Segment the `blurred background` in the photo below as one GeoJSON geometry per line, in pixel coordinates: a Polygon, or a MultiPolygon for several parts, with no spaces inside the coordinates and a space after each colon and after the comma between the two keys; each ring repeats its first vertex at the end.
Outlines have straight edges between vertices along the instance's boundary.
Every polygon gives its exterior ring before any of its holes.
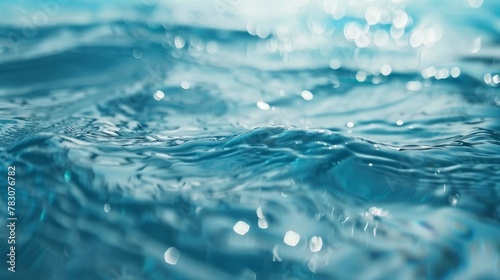
{"type": "MultiPolygon", "coordinates": [[[[17,248],[16,273],[0,270],[1,279],[491,279],[500,278],[500,64],[500,2],[494,0],[424,1],[398,0],[198,0],[109,0],[19,0],[0,2],[0,151],[2,170],[16,166],[17,248]]],[[[0,231],[2,255],[9,252],[6,226],[0,231]]],[[[7,193],[2,190],[1,217],[7,217],[7,193]]]]}

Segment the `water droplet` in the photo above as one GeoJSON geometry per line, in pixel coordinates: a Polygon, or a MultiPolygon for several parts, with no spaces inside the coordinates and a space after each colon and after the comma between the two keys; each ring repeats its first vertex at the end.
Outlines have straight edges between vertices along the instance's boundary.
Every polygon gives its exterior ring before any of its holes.
{"type": "Polygon", "coordinates": [[[111,209],[110,205],[106,203],[106,205],[105,203],[103,209],[105,213],[109,213],[111,209]]]}
{"type": "Polygon", "coordinates": [[[354,123],[353,122],[349,122],[345,125],[349,128],[350,128],[354,127],[354,123]]]}
{"type": "Polygon", "coordinates": [[[397,120],[396,123],[399,127],[400,126],[404,124],[405,123],[401,120],[397,120]]]}

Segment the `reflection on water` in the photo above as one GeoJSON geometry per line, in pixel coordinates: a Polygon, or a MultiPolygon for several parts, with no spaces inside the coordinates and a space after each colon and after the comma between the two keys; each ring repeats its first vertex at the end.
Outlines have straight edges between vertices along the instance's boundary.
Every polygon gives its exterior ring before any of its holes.
{"type": "MultiPolygon", "coordinates": [[[[0,3],[0,119],[2,170],[17,166],[17,272],[0,271],[3,279],[497,279],[500,271],[500,138],[499,3],[492,0],[441,1],[281,1],[153,1],[16,1],[0,3]]],[[[7,216],[6,207],[1,207],[2,218],[7,216]]],[[[2,242],[2,252],[7,252],[7,242],[2,242]]]]}

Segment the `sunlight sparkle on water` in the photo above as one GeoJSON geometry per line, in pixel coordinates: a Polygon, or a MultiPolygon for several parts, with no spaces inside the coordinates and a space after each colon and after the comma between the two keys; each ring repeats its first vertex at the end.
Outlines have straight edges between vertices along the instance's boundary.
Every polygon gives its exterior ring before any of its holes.
{"type": "Polygon", "coordinates": [[[207,52],[210,54],[216,54],[218,51],[218,44],[216,42],[212,41],[211,41],[207,43],[206,48],[207,52]]]}
{"type": "Polygon", "coordinates": [[[500,26],[500,0],[464,0],[450,1],[416,0],[248,0],[178,1],[141,0],[137,1],[79,1],[66,7],[59,4],[57,17],[50,18],[50,24],[38,26],[28,39],[21,19],[42,13],[34,1],[19,1],[24,11],[3,12],[3,31],[17,35],[0,46],[0,102],[4,114],[0,128],[4,162],[18,164],[22,197],[30,206],[24,216],[33,229],[56,229],[64,238],[52,238],[48,247],[45,232],[25,230],[17,245],[41,254],[15,254],[39,279],[96,279],[111,275],[92,266],[98,262],[119,272],[137,270],[137,279],[237,279],[403,279],[436,278],[465,279],[481,277],[496,279],[492,269],[498,264],[500,227],[492,210],[499,205],[500,190],[491,187],[500,181],[495,154],[500,154],[497,111],[500,107],[500,71],[498,65],[498,33],[500,26]],[[85,235],[88,224],[103,237],[85,235]],[[78,223],[66,222],[68,214],[78,214],[78,223]],[[74,254],[98,250],[107,254],[74,254]]]}
{"type": "Polygon", "coordinates": [[[385,64],[381,67],[380,71],[382,75],[386,76],[390,75],[390,74],[392,70],[391,66],[386,64],[385,64]]]}
{"type": "Polygon", "coordinates": [[[244,235],[249,231],[250,227],[246,222],[242,221],[238,221],[233,227],[233,229],[236,233],[240,235],[244,235]]]}
{"type": "Polygon", "coordinates": [[[181,87],[184,89],[188,89],[190,88],[190,84],[189,82],[184,80],[184,81],[181,82],[181,87]]]}
{"type": "Polygon", "coordinates": [[[329,64],[331,69],[336,70],[340,68],[341,66],[341,61],[338,59],[332,59],[329,64]]]}
{"type": "Polygon", "coordinates": [[[261,207],[258,207],[256,211],[257,215],[257,217],[261,218],[265,218],[265,217],[264,215],[261,207]]]}
{"type": "Polygon", "coordinates": [[[365,14],[365,18],[368,24],[373,25],[377,24],[379,21],[381,16],[380,11],[378,8],[374,7],[370,7],[366,10],[365,14]]]}
{"type": "Polygon", "coordinates": [[[288,245],[293,247],[297,245],[300,239],[300,235],[297,233],[293,231],[287,231],[284,237],[284,243],[288,245]]]}
{"type": "Polygon", "coordinates": [[[261,218],[258,220],[258,224],[259,228],[263,229],[267,229],[268,227],[268,223],[266,219],[265,218],[261,218]]]}
{"type": "Polygon", "coordinates": [[[400,29],[405,27],[407,25],[408,21],[408,16],[405,12],[401,11],[395,14],[393,18],[393,24],[396,28],[400,29]]]}
{"type": "Polygon", "coordinates": [[[159,90],[155,92],[154,96],[153,96],[155,100],[159,101],[163,99],[165,96],[164,92],[160,90],[159,90]]]}
{"type": "Polygon", "coordinates": [[[268,110],[270,109],[270,105],[262,101],[258,101],[256,104],[258,108],[260,108],[262,110],[268,110]]]}
{"type": "Polygon", "coordinates": [[[308,100],[312,100],[313,98],[313,94],[309,91],[305,90],[303,91],[302,91],[301,95],[303,99],[308,100]]]}
{"type": "Polygon", "coordinates": [[[451,76],[454,78],[458,78],[456,77],[460,76],[460,74],[461,72],[459,67],[453,67],[451,70],[451,76]]]}
{"type": "Polygon", "coordinates": [[[422,83],[419,81],[410,81],[406,83],[406,86],[407,90],[412,91],[417,91],[421,89],[422,89],[422,83]]]}
{"type": "Polygon", "coordinates": [[[175,265],[177,263],[180,256],[180,252],[177,248],[173,247],[171,247],[167,249],[164,254],[164,258],[165,262],[171,265],[175,265]]]}
{"type": "Polygon", "coordinates": [[[321,249],[323,245],[323,241],[321,237],[319,236],[313,236],[310,240],[309,245],[309,249],[310,247],[311,252],[319,252],[321,249]]]}

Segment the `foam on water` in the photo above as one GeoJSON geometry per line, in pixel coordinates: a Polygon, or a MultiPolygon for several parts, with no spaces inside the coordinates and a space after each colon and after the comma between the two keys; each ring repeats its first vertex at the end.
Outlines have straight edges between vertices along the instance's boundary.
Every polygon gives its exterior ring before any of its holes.
{"type": "MultiPolygon", "coordinates": [[[[0,34],[0,120],[2,169],[15,164],[17,174],[18,252],[16,279],[449,279],[497,279],[500,272],[500,121],[499,60],[500,5],[494,1],[271,1],[129,1],[50,2],[52,6],[26,2],[2,3],[0,34]]],[[[2,218],[6,216],[6,207],[1,207],[2,218]]],[[[13,276],[2,270],[2,277],[13,276]]]]}

